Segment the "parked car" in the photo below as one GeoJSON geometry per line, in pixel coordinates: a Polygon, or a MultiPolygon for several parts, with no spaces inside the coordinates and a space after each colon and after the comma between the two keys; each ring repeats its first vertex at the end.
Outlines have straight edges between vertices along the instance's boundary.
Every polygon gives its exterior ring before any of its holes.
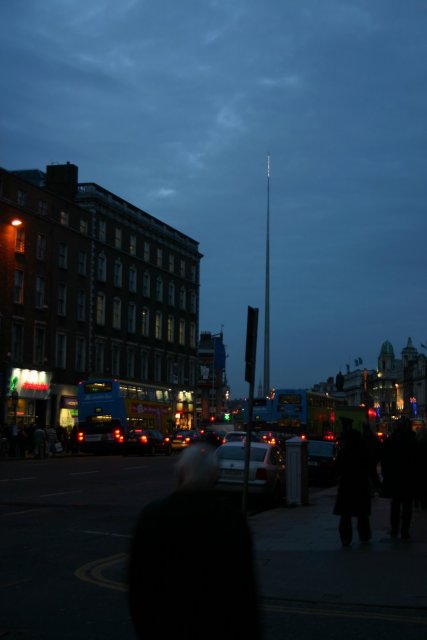
{"type": "MultiPolygon", "coordinates": [[[[245,442],[247,435],[247,431],[231,431],[224,434],[223,440],[223,444],[230,442],[245,442]]],[[[260,442],[261,440],[256,432],[252,431],[251,434],[251,442],[260,442]]]]}
{"type": "MultiPolygon", "coordinates": [[[[248,497],[260,499],[270,505],[278,505],[285,496],[286,480],[285,457],[283,451],[279,447],[265,443],[257,442],[252,442],[250,448],[250,455],[248,481],[248,497]]],[[[242,493],[244,481],[246,446],[244,441],[223,443],[216,451],[219,465],[219,476],[216,486],[216,491],[234,494],[242,493]]]]}
{"type": "Polygon", "coordinates": [[[142,455],[145,454],[153,455],[157,453],[161,453],[166,455],[170,455],[172,451],[171,443],[169,437],[162,434],[160,431],[152,429],[142,429],[136,428],[130,430],[124,438],[123,445],[123,455],[136,454],[142,455]]]}
{"type": "Polygon", "coordinates": [[[335,484],[337,480],[337,461],[338,445],[336,442],[321,440],[308,440],[307,445],[307,454],[308,474],[309,484],[328,485],[335,484]]]}
{"type": "Polygon", "coordinates": [[[183,429],[175,431],[171,438],[171,444],[172,450],[183,450],[188,446],[192,444],[197,443],[201,441],[201,436],[198,431],[194,430],[183,429]]]}

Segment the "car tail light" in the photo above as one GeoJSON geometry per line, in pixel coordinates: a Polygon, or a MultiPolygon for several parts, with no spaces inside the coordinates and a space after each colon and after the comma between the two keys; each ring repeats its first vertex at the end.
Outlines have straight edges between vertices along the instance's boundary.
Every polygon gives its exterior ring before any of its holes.
{"type": "Polygon", "coordinates": [[[263,480],[263,481],[267,480],[267,470],[263,467],[258,467],[256,471],[256,476],[255,476],[257,480],[263,480]]]}
{"type": "Polygon", "coordinates": [[[186,437],[185,440],[186,443],[190,443],[191,441],[190,437],[186,437]]]}
{"type": "Polygon", "coordinates": [[[121,442],[123,441],[123,437],[122,433],[120,429],[115,429],[114,432],[114,440],[121,442]]]}
{"type": "Polygon", "coordinates": [[[164,442],[168,443],[169,441],[170,443],[170,438],[166,436],[164,438],[164,442]]]}
{"type": "Polygon", "coordinates": [[[77,441],[79,442],[83,442],[84,440],[84,433],[82,432],[78,432],[77,435],[77,441]]]}
{"type": "Polygon", "coordinates": [[[148,439],[146,435],[142,435],[140,438],[140,442],[146,444],[148,441],[148,439]]]}
{"type": "Polygon", "coordinates": [[[276,439],[273,437],[272,437],[269,442],[271,443],[269,444],[275,445],[276,443],[276,439]]]}

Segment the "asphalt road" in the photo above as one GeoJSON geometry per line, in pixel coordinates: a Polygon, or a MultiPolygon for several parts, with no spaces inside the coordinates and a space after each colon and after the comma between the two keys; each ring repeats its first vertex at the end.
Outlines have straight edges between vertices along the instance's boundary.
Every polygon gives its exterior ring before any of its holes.
{"type": "MultiPolygon", "coordinates": [[[[44,460],[0,460],[0,638],[6,640],[100,640],[135,639],[126,602],[126,556],[133,525],[142,506],[153,499],[167,494],[174,487],[174,457],[72,457],[44,460]]],[[[426,637],[427,623],[425,612],[414,610],[395,610],[390,608],[329,605],[322,602],[262,599],[264,640],[310,640],[314,637],[331,640],[355,640],[363,637],[368,640],[419,640],[426,637]]],[[[165,598],[165,609],[167,613],[167,576],[165,576],[165,592],[158,596],[165,598]]],[[[285,567],[282,580],[290,580],[285,567]]],[[[217,612],[220,616],[220,593],[217,612]]]]}

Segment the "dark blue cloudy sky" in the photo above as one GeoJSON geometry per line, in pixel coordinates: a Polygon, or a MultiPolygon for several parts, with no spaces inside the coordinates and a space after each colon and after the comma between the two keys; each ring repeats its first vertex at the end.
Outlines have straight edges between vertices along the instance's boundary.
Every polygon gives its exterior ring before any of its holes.
{"type": "Polygon", "coordinates": [[[2,5],[0,144],[0,165],[7,169],[44,168],[50,163],[71,161],[79,166],[79,180],[97,183],[199,241],[202,254],[200,330],[218,332],[223,328],[232,398],[247,393],[249,385],[243,380],[247,306],[260,308],[256,389],[263,373],[264,300],[267,186],[267,153],[271,154],[270,203],[271,238],[270,247],[270,383],[275,386],[311,386],[362,358],[365,366],[375,368],[382,341],[390,340],[398,356],[410,335],[419,351],[427,336],[426,255],[427,227],[427,2],[423,0],[71,0],[20,0],[2,5]]]}

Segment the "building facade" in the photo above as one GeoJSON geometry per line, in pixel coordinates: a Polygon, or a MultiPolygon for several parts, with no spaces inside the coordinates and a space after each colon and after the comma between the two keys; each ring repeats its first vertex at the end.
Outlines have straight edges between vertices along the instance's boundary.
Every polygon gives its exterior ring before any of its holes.
{"type": "Polygon", "coordinates": [[[193,426],[195,410],[195,392],[198,375],[198,342],[200,267],[201,255],[196,241],[94,183],[78,183],[78,166],[68,164],[47,166],[45,173],[40,170],[12,172],[0,168],[0,259],[3,293],[0,299],[0,423],[9,424],[13,422],[72,425],[76,418],[76,385],[82,379],[96,376],[113,377],[128,382],[143,382],[171,389],[175,400],[172,426],[193,426]]]}
{"type": "Polygon", "coordinates": [[[226,358],[225,347],[223,341],[223,333],[215,334],[206,331],[201,333],[199,343],[198,354],[199,352],[199,367],[197,387],[196,406],[197,421],[200,426],[214,421],[223,421],[228,414],[229,389],[227,384],[226,371],[226,358]]]}

